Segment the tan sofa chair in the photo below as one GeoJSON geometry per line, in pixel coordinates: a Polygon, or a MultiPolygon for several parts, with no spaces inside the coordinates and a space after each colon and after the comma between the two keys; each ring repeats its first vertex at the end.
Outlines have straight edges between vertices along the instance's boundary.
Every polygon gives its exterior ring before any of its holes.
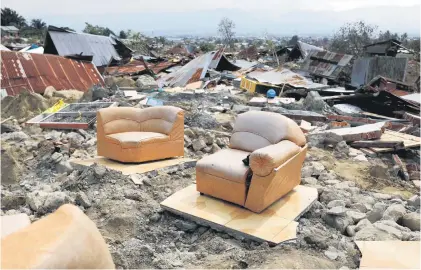
{"type": "Polygon", "coordinates": [[[300,184],[301,178],[301,168],[305,158],[307,147],[305,136],[298,125],[292,120],[279,114],[269,112],[251,111],[239,115],[236,120],[234,129],[230,141],[229,149],[225,149],[201,159],[196,165],[196,177],[197,189],[200,193],[208,195],[243,206],[251,211],[259,213],[300,184]],[[249,166],[245,165],[242,160],[249,157],[249,166]],[[253,173],[250,183],[246,182],[249,173],[253,173]]]}
{"type": "Polygon", "coordinates": [[[55,212],[5,237],[1,241],[1,268],[5,269],[112,269],[115,267],[107,245],[94,223],[77,207],[73,205],[68,204],[62,206],[55,212]]]}
{"type": "Polygon", "coordinates": [[[127,107],[115,107],[102,109],[97,112],[97,151],[98,155],[122,162],[140,162],[163,159],[173,157],[184,156],[184,113],[182,109],[170,106],[160,106],[143,109],[127,107]]]}

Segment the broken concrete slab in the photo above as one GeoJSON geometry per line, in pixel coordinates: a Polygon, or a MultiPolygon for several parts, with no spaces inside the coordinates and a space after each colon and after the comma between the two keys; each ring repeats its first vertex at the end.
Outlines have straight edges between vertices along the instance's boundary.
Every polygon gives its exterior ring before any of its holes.
{"type": "Polygon", "coordinates": [[[285,116],[294,120],[304,120],[310,122],[316,121],[319,122],[324,122],[328,119],[323,115],[315,112],[310,111],[296,110],[289,110],[279,107],[269,107],[261,109],[264,111],[269,111],[279,113],[285,116]]]}
{"type": "Polygon", "coordinates": [[[155,161],[142,163],[122,163],[108,159],[104,157],[95,157],[97,158],[85,159],[86,160],[76,159],[70,160],[71,165],[75,168],[82,166],[83,167],[88,167],[96,163],[97,164],[102,165],[112,170],[120,171],[124,175],[141,174],[158,170],[170,170],[176,167],[182,166],[182,169],[190,168],[195,166],[196,160],[188,158],[175,158],[155,161]]]}
{"type": "Polygon", "coordinates": [[[191,219],[197,223],[227,232],[235,237],[252,239],[258,241],[268,241],[269,243],[276,244],[286,241],[292,240],[296,238],[296,230],[298,223],[295,221],[310,208],[313,202],[317,200],[317,189],[299,185],[295,189],[273,204],[261,213],[257,214],[243,208],[206,195],[201,195],[196,189],[196,185],[191,185],[186,188],[175,193],[161,203],[161,207],[178,215],[191,219]]]}
{"type": "Polygon", "coordinates": [[[347,128],[333,129],[322,132],[322,133],[331,132],[336,134],[342,136],[345,141],[350,142],[364,140],[376,139],[380,139],[383,133],[385,122],[380,122],[382,123],[369,124],[356,127],[347,128]]]}

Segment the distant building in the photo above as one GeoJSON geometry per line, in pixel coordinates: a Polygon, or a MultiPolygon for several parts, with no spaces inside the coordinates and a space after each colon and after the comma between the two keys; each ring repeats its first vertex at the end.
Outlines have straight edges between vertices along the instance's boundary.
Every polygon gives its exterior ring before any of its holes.
{"type": "Polygon", "coordinates": [[[19,29],[17,27],[13,26],[1,26],[1,36],[4,37],[18,37],[19,33],[19,29]]]}
{"type": "Polygon", "coordinates": [[[364,52],[365,56],[389,56],[396,57],[397,54],[399,49],[403,47],[400,41],[393,39],[392,39],[384,41],[378,42],[368,45],[364,46],[365,50],[364,52]]]}

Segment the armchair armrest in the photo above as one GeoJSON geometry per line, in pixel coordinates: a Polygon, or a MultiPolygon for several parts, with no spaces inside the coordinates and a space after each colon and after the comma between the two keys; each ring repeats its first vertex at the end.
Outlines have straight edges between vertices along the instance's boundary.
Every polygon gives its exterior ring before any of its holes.
{"type": "Polygon", "coordinates": [[[281,165],[295,155],[300,152],[300,147],[294,143],[288,140],[284,140],[276,144],[267,146],[263,148],[258,149],[251,153],[250,158],[250,167],[253,173],[259,176],[266,176],[270,174],[273,170],[281,165]]]}

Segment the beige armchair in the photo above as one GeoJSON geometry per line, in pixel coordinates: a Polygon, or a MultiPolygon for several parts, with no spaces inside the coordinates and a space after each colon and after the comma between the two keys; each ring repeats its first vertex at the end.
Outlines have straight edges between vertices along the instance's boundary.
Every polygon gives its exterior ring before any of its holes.
{"type": "Polygon", "coordinates": [[[231,136],[229,149],[225,149],[201,159],[196,166],[196,176],[197,190],[201,193],[225,200],[243,206],[251,211],[259,213],[300,184],[301,178],[301,168],[304,161],[307,149],[305,136],[297,124],[292,120],[279,114],[268,112],[251,111],[239,115],[236,120],[233,135],[231,136]],[[249,166],[246,166],[243,162],[249,155],[249,166]]]}

